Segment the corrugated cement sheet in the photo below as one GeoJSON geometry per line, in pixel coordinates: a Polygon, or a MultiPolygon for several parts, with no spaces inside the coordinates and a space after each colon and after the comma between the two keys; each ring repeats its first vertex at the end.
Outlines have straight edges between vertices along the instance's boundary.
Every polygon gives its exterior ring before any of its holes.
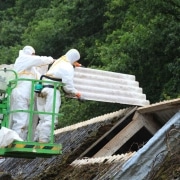
{"type": "MultiPolygon", "coordinates": [[[[142,88],[139,87],[139,82],[137,81],[136,80],[134,75],[131,75],[106,71],[88,68],[78,67],[75,70],[74,82],[75,86],[82,94],[84,99],[89,100],[104,102],[117,103],[130,105],[145,106],[150,104],[148,100],[146,100],[146,96],[143,92],[142,88]]],[[[5,67],[8,68],[12,69],[13,68],[13,64],[9,65],[3,64],[4,65],[0,65],[0,69],[5,67]]]]}
{"type": "Polygon", "coordinates": [[[82,94],[84,98],[84,99],[97,101],[115,103],[126,104],[131,105],[144,106],[149,105],[149,101],[147,100],[146,99],[146,95],[142,93],[142,88],[139,87],[139,82],[136,81],[134,75],[130,75],[126,74],[112,72],[100,70],[92,69],[88,68],[78,67],[79,68],[75,68],[75,72],[74,81],[75,86],[82,94]]]}
{"type": "MultiPolygon", "coordinates": [[[[180,133],[179,129],[180,127],[180,111],[179,111],[148,141],[137,153],[124,164],[119,172],[117,172],[115,176],[113,176],[114,179],[131,180],[140,180],[151,179],[147,177],[149,177],[150,173],[152,170],[153,166],[160,164],[167,154],[168,152],[175,153],[173,152],[178,152],[179,147],[180,133]]],[[[103,179],[104,178],[100,178],[99,180],[103,179]]]]}

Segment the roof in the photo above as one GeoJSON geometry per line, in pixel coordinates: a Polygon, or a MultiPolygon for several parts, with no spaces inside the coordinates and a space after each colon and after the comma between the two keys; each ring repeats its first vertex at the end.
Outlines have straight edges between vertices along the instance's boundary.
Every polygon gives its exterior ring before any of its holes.
{"type": "MultiPolygon", "coordinates": [[[[30,179],[73,179],[78,180],[83,177],[86,179],[101,180],[112,178],[117,179],[128,179],[133,180],[138,178],[142,179],[146,177],[147,180],[156,159],[161,152],[166,152],[160,157],[164,158],[168,149],[167,143],[173,142],[176,146],[179,131],[173,134],[173,137],[167,140],[167,132],[171,132],[172,126],[175,128],[180,128],[180,114],[178,106],[179,102],[179,99],[174,100],[153,104],[146,107],[139,108],[131,107],[119,110],[119,111],[104,115],[67,127],[55,131],[56,135],[56,142],[61,142],[63,145],[63,155],[46,159],[42,158],[30,159],[22,159],[8,158],[1,163],[0,170],[8,172],[15,178],[30,179]],[[172,115],[170,119],[162,118],[155,118],[154,120],[161,124],[161,128],[137,151],[128,151],[125,153],[118,154],[102,157],[92,157],[80,156],[88,149],[89,154],[92,153],[93,148],[90,148],[91,145],[100,143],[99,139],[105,134],[112,131],[113,127],[126,116],[130,117],[134,117],[136,113],[144,112],[142,116],[148,114],[154,116],[154,112],[158,114],[159,109],[162,114],[168,110],[170,116],[172,115]],[[152,110],[147,110],[152,108],[152,110]]],[[[106,136],[108,139],[110,136],[106,136]]]]}
{"type": "MultiPolygon", "coordinates": [[[[36,180],[45,179],[69,179],[78,180],[83,178],[91,180],[118,179],[127,179],[131,180],[148,179],[153,166],[160,164],[161,161],[157,161],[157,156],[162,155],[160,160],[164,159],[171,147],[178,151],[180,120],[180,99],[165,101],[149,105],[149,104],[139,85],[134,76],[121,74],[122,82],[128,84],[128,88],[132,90],[132,99],[140,91],[140,100],[129,103],[132,105],[144,106],[140,107],[134,106],[127,108],[78,123],[55,131],[55,142],[63,144],[63,154],[61,155],[50,158],[22,159],[12,158],[0,159],[0,172],[8,173],[16,179],[32,179],[36,180]],[[132,148],[133,143],[138,140],[138,148],[132,148]],[[129,86],[129,82],[134,85],[131,87],[129,86]],[[134,91],[135,86],[138,91],[134,91]],[[140,104],[136,102],[142,102],[140,104]]],[[[109,78],[104,78],[109,72],[93,70],[88,68],[76,68],[74,83],[78,86],[80,78],[90,88],[84,88],[83,85],[79,86],[87,99],[91,100],[88,91],[96,92],[91,96],[97,101],[100,95],[97,96],[99,89],[92,89],[91,82],[86,75],[92,79],[98,77],[100,77],[96,86],[92,87],[98,87],[98,83],[109,78]],[[82,71],[84,71],[84,75],[82,78],[82,71]]],[[[106,87],[107,81],[103,81],[100,91],[103,91],[110,87],[106,87]]],[[[110,102],[110,98],[106,99],[105,95],[100,101],[110,102]]],[[[123,92],[123,97],[129,94],[123,92]]],[[[117,74],[111,73],[111,77],[117,74]]],[[[105,92],[110,94],[114,91],[105,92]]],[[[126,100],[125,104],[129,104],[126,100]]]]}

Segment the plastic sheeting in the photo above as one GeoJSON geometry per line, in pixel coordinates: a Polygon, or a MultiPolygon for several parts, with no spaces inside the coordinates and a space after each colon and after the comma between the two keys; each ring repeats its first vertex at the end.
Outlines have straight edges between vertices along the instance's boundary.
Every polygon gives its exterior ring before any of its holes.
{"type": "Polygon", "coordinates": [[[10,129],[3,127],[0,129],[0,148],[6,147],[7,146],[11,144],[14,140],[23,141],[16,132],[10,129]]]}
{"type": "MultiPolygon", "coordinates": [[[[157,156],[163,152],[164,152],[164,158],[168,151],[168,148],[166,142],[166,135],[169,130],[173,127],[180,126],[180,111],[174,115],[155,135],[140,149],[137,153],[124,164],[122,168],[114,177],[115,179],[132,180],[142,180],[147,179],[148,175],[152,168],[154,161],[157,157],[157,156]]],[[[179,132],[178,134],[177,132],[176,136],[180,136],[179,132]]],[[[174,137],[173,141],[176,141],[176,137],[174,137]]]]}

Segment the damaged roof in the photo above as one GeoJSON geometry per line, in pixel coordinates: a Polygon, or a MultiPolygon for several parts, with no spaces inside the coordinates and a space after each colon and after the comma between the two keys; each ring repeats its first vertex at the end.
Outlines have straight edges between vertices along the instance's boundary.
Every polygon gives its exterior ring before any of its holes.
{"type": "Polygon", "coordinates": [[[81,179],[92,180],[119,179],[148,179],[153,166],[155,166],[155,161],[159,154],[161,154],[161,160],[166,156],[170,146],[166,146],[168,142],[173,149],[179,152],[179,140],[180,116],[179,107],[180,99],[176,99],[150,105],[143,107],[131,107],[119,110],[119,111],[104,115],[67,127],[55,131],[56,137],[55,139],[57,143],[63,143],[63,154],[61,155],[50,158],[21,159],[15,158],[6,158],[0,165],[0,172],[9,173],[13,179],[32,179],[36,180],[51,179],[56,180],[63,179],[77,180],[81,179]],[[108,152],[112,154],[108,156],[101,156],[99,157],[95,156],[96,153],[105,150],[106,146],[114,137],[118,135],[117,129],[123,132],[125,128],[127,132],[136,131],[129,124],[133,123],[136,126],[141,128],[137,133],[128,138],[122,147],[118,147],[119,149],[115,152],[109,149],[108,152]],[[147,141],[142,144],[137,148],[132,147],[132,142],[138,139],[143,139],[143,135],[147,141]],[[147,125],[151,126],[151,121],[153,121],[152,128],[152,132],[149,132],[146,127],[147,125]],[[143,124],[137,122],[147,120],[147,122],[143,124]],[[152,133],[158,127],[157,131],[153,134],[152,133]],[[168,132],[170,136],[166,136],[168,132]],[[131,144],[127,144],[129,140],[131,144]],[[160,114],[166,114],[163,116],[160,114]]]}
{"type": "MultiPolygon", "coordinates": [[[[33,159],[17,158],[10,158],[0,159],[0,179],[5,177],[16,180],[46,180],[44,179],[53,180],[77,180],[81,179],[92,180],[123,179],[133,180],[146,179],[150,179],[152,170],[156,166],[165,158],[168,152],[179,153],[179,142],[180,114],[179,110],[180,106],[180,99],[166,101],[149,105],[149,102],[136,81],[134,76],[120,74],[120,80],[121,88],[125,90],[119,93],[120,98],[113,97],[113,100],[106,96],[101,97],[97,95],[99,91],[112,94],[115,93],[106,87],[107,81],[101,78],[101,74],[106,75],[108,80],[108,72],[94,70],[87,68],[76,68],[75,77],[74,81],[77,87],[81,89],[88,100],[93,100],[128,104],[133,105],[124,109],[104,115],[63,128],[59,129],[55,131],[55,142],[63,144],[63,154],[49,158],[37,158],[33,159]],[[83,80],[88,83],[89,88],[85,88],[81,85],[78,87],[79,83],[79,79],[83,80]],[[97,88],[92,90],[92,84],[97,76],[100,77],[97,83],[97,88]],[[92,79],[95,78],[93,81],[87,79],[86,74],[92,79]],[[123,87],[124,82],[127,82],[127,87],[123,87]],[[160,154],[161,156],[160,160],[156,161],[160,154]],[[129,102],[128,96],[133,97],[129,102]],[[127,89],[132,91],[126,94],[127,89]],[[102,85],[100,89],[98,85],[102,85]]],[[[117,73],[110,73],[114,78],[111,85],[116,82],[117,73]]],[[[172,173],[177,174],[174,170],[172,173]]],[[[11,65],[6,67],[13,67],[11,65]]]]}

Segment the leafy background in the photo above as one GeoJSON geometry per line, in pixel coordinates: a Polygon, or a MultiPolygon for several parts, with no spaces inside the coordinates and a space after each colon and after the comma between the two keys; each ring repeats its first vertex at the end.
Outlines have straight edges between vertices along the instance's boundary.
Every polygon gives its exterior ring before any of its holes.
{"type": "MultiPolygon", "coordinates": [[[[163,100],[176,98],[180,96],[180,38],[179,34],[180,30],[180,4],[179,0],[108,0],[95,1],[93,0],[46,0],[40,1],[32,0],[28,1],[22,0],[7,0],[9,1],[0,0],[0,64],[10,64],[14,63],[20,49],[27,45],[33,46],[36,50],[36,54],[50,56],[57,58],[64,54],[69,48],[75,48],[79,50],[81,55],[80,63],[87,67],[135,75],[137,80],[143,89],[143,92],[151,103],[158,102],[163,100]]],[[[62,105],[60,111],[64,113],[63,118],[60,118],[59,125],[61,127],[78,122],[126,107],[125,105],[88,101],[83,103],[70,99],[65,98],[62,94],[62,105]]]]}

